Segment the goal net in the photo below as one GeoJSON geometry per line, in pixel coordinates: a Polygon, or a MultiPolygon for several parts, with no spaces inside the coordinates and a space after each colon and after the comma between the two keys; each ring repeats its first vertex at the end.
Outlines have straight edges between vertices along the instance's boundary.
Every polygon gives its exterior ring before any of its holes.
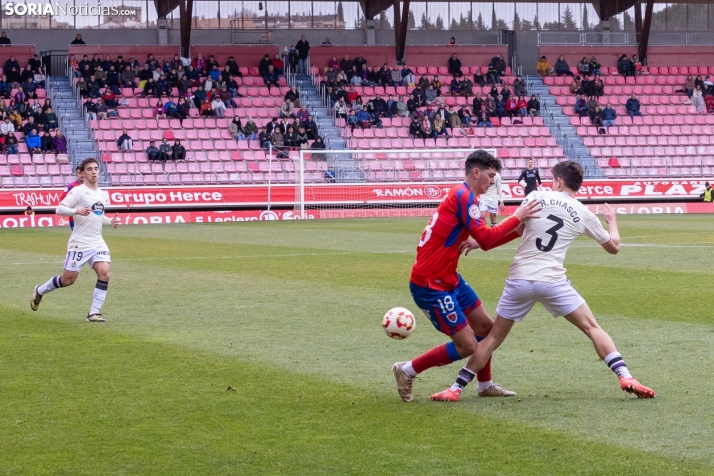
{"type": "MultiPolygon", "coordinates": [[[[296,207],[302,217],[310,218],[406,217],[413,216],[430,216],[452,187],[464,179],[464,162],[467,156],[478,149],[452,149],[355,150],[301,150],[296,165],[296,207]]],[[[495,156],[497,151],[493,149],[483,149],[495,156]]]]}

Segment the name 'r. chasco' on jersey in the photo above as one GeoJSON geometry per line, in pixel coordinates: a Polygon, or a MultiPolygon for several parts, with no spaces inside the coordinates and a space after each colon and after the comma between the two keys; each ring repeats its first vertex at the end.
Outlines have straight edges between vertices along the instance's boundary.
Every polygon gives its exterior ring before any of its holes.
{"type": "MultiPolygon", "coordinates": [[[[573,208],[572,204],[568,201],[552,198],[548,200],[542,199],[541,198],[540,202],[543,209],[550,207],[559,207],[563,208],[566,213],[571,217],[573,222],[576,223],[580,221],[580,217],[578,215],[578,211],[573,208]]],[[[525,203],[529,202],[527,199],[525,203]]]]}

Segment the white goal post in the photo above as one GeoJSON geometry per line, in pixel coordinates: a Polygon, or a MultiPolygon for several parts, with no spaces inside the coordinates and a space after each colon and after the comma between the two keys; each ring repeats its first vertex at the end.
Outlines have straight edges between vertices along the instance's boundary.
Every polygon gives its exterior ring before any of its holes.
{"type": "MultiPolygon", "coordinates": [[[[297,186],[295,199],[298,205],[300,216],[307,218],[404,217],[413,216],[428,216],[454,185],[462,181],[464,177],[464,160],[477,148],[453,148],[447,149],[320,150],[300,149],[299,159],[295,165],[297,186]]],[[[497,149],[483,149],[496,157],[497,149]]]]}

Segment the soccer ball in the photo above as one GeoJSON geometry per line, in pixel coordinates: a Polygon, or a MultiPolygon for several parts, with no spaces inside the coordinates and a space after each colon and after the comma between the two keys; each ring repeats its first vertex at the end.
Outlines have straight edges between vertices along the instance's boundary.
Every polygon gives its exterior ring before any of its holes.
{"type": "Polygon", "coordinates": [[[382,325],[387,335],[391,338],[400,340],[405,339],[411,335],[414,330],[416,323],[414,315],[407,309],[400,307],[396,307],[389,310],[383,317],[382,325]]]}

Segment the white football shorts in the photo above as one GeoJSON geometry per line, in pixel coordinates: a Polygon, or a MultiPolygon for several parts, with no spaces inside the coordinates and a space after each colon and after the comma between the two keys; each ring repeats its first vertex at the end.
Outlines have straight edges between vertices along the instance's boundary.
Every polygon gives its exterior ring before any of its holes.
{"type": "Polygon", "coordinates": [[[554,317],[569,315],[586,302],[573,287],[568,279],[556,282],[532,281],[517,279],[506,279],[506,284],[496,309],[498,315],[504,318],[518,322],[522,320],[530,311],[536,302],[540,302],[554,317]]]}
{"type": "Polygon", "coordinates": [[[77,272],[87,263],[91,269],[96,262],[111,262],[109,248],[103,247],[99,248],[81,251],[68,251],[64,265],[64,269],[68,271],[77,272]]]}
{"type": "Polygon", "coordinates": [[[496,202],[483,202],[483,201],[479,203],[479,209],[482,211],[486,211],[493,214],[497,214],[498,210],[498,203],[496,202]]]}

